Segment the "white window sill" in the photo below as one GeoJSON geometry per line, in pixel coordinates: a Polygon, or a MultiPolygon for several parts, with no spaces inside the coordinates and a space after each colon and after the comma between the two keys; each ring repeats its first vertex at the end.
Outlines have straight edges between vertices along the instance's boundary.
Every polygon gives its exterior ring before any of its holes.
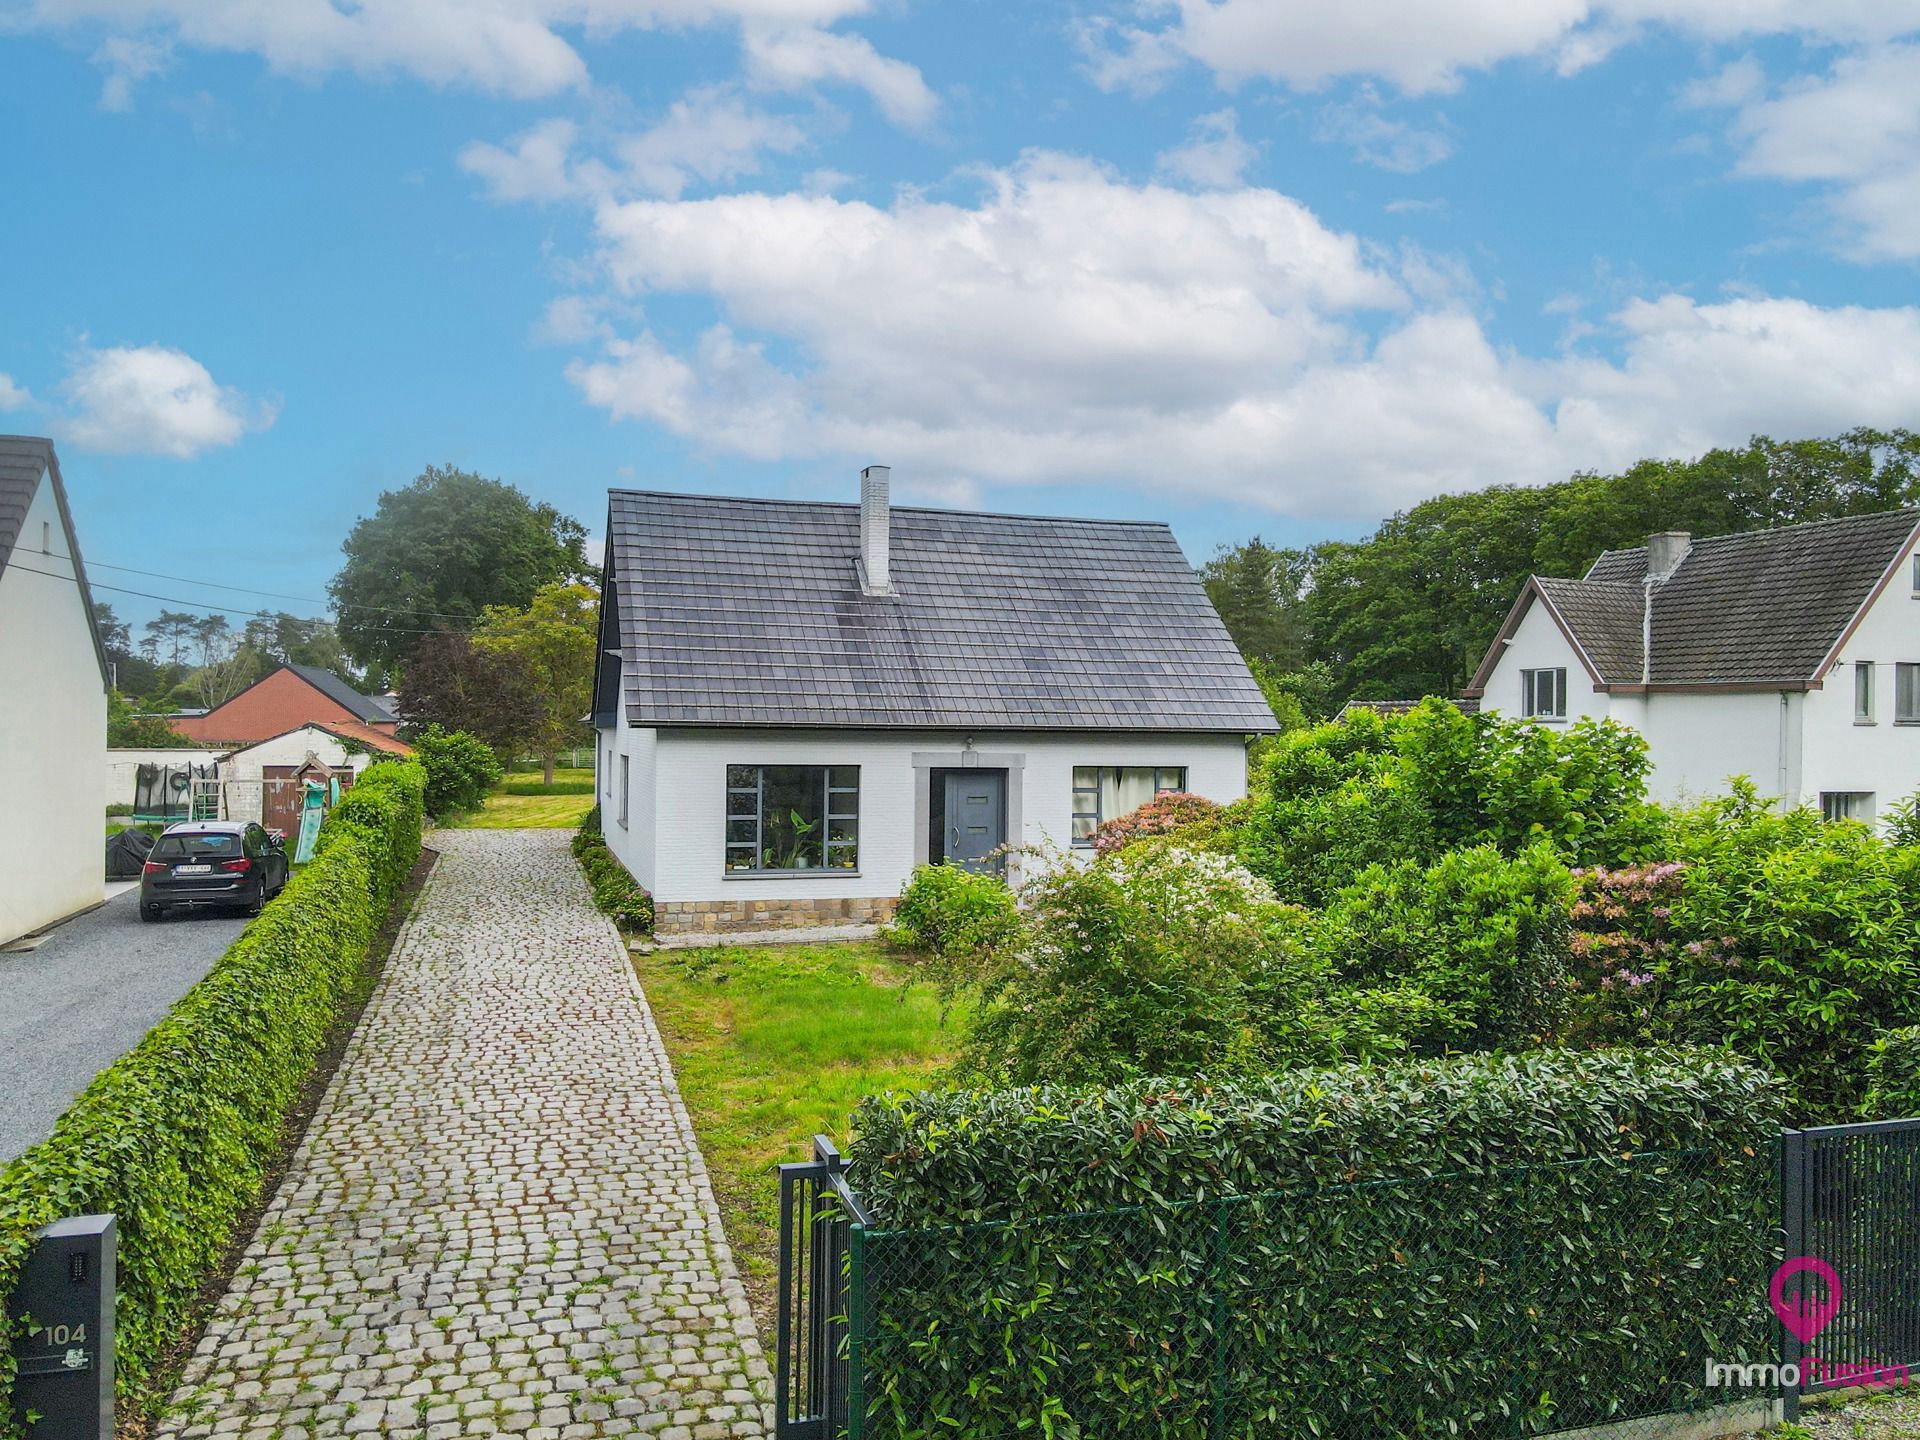
{"type": "Polygon", "coordinates": [[[1568,719],[1564,716],[1531,715],[1522,717],[1538,724],[1566,724],[1568,719]]]}
{"type": "Polygon", "coordinates": [[[723,870],[723,880],[783,880],[787,879],[806,880],[841,878],[860,878],[861,872],[856,869],[820,867],[805,869],[765,869],[723,870]]]}
{"type": "Polygon", "coordinates": [[[1862,718],[1856,717],[1853,723],[1856,727],[1872,727],[1877,725],[1877,720],[1870,718],[1862,718]]]}

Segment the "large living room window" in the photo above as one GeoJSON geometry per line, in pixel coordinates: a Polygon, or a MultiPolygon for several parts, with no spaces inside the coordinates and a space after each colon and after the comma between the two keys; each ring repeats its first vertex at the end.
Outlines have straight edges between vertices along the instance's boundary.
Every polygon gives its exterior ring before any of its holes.
{"type": "Polygon", "coordinates": [[[1186,767],[1078,766],[1073,769],[1073,793],[1072,844],[1079,846],[1091,845],[1093,832],[1105,821],[1128,814],[1161,793],[1186,789],[1186,767]]]}
{"type": "Polygon", "coordinates": [[[729,765],[726,771],[725,850],[728,872],[816,872],[857,870],[858,863],[859,768],[855,766],[729,765]]]}
{"type": "Polygon", "coordinates": [[[1522,714],[1527,717],[1541,719],[1564,719],[1566,714],[1566,680],[1567,672],[1565,668],[1543,668],[1521,670],[1522,692],[1522,714]]]}

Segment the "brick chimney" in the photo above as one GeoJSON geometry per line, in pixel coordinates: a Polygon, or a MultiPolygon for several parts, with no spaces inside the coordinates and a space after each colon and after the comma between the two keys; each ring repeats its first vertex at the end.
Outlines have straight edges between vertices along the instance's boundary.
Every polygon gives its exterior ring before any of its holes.
{"type": "Polygon", "coordinates": [[[872,464],[861,471],[859,576],[863,593],[871,597],[894,594],[890,579],[890,466],[872,464]]]}
{"type": "Polygon", "coordinates": [[[1685,559],[1691,548],[1691,535],[1684,531],[1666,531],[1649,535],[1646,543],[1649,580],[1663,582],[1671,577],[1685,559]]]}

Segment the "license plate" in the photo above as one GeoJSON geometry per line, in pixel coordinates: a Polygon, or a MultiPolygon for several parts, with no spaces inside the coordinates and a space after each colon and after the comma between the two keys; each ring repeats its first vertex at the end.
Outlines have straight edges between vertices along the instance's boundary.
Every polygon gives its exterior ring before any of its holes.
{"type": "Polygon", "coordinates": [[[209,864],[186,864],[175,867],[175,874],[210,874],[213,867],[209,864]]]}

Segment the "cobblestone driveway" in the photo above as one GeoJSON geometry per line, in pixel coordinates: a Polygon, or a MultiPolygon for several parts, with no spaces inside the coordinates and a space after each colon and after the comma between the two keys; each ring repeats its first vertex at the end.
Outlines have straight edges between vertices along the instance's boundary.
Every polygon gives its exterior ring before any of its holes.
{"type": "Polygon", "coordinates": [[[302,1440],[375,1432],[439,1440],[506,1433],[547,1440],[629,1435],[692,1440],[766,1436],[766,1370],[683,1103],[616,931],[594,910],[560,831],[438,831],[439,860],[307,1136],[188,1369],[161,1436],[302,1440]]]}

